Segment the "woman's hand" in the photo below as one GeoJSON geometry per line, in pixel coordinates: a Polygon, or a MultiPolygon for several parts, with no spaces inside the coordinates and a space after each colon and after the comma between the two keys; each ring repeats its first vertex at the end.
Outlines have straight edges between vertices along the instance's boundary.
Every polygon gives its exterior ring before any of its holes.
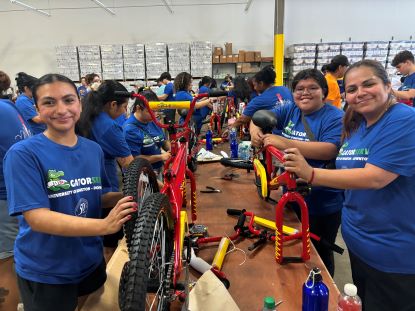
{"type": "Polygon", "coordinates": [[[271,134],[265,134],[263,137],[263,142],[264,146],[272,145],[273,146],[280,150],[283,150],[288,148],[289,147],[287,141],[289,141],[285,138],[277,135],[271,134]]]}
{"type": "Polygon", "coordinates": [[[257,147],[262,147],[263,143],[264,144],[263,140],[264,136],[261,129],[259,127],[253,126],[251,124],[250,128],[251,142],[252,146],[257,147]]]}
{"type": "Polygon", "coordinates": [[[131,217],[131,213],[137,212],[138,208],[137,203],[132,201],[134,197],[129,196],[123,198],[119,200],[114,208],[113,208],[105,219],[103,219],[105,223],[105,231],[106,229],[105,235],[110,234],[117,232],[121,229],[123,224],[128,221],[131,217]]]}
{"type": "Polygon", "coordinates": [[[169,151],[165,151],[167,152],[163,152],[161,153],[161,157],[162,161],[166,161],[170,159],[171,157],[171,152],[169,151]]]}
{"type": "Polygon", "coordinates": [[[312,177],[313,173],[313,169],[307,162],[297,148],[291,148],[285,150],[284,160],[285,158],[284,166],[286,170],[297,175],[297,177],[301,178],[309,182],[312,177]]]}

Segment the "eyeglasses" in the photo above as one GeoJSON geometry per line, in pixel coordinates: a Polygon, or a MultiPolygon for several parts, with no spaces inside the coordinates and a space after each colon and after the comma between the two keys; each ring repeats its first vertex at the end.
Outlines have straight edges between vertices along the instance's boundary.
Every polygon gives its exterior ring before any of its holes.
{"type": "Polygon", "coordinates": [[[321,90],[321,88],[316,86],[312,86],[308,88],[296,88],[294,91],[295,94],[299,95],[303,95],[306,91],[311,94],[314,94],[321,90]]]}

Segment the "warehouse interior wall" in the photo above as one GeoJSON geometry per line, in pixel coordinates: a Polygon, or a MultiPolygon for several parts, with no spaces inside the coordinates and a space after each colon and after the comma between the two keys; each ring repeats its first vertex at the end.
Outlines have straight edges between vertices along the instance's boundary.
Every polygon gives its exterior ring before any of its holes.
{"type": "MultiPolygon", "coordinates": [[[[37,76],[50,72],[56,71],[55,45],[111,44],[124,44],[133,43],[210,41],[215,45],[222,45],[226,42],[232,42],[235,54],[240,49],[261,51],[263,56],[273,56],[274,4],[274,0],[253,0],[248,11],[244,11],[248,0],[167,0],[174,12],[170,13],[161,0],[100,0],[113,9],[116,15],[111,15],[92,1],[86,0],[21,0],[26,3],[49,12],[52,17],[47,17],[21,7],[6,0],[0,2],[0,24],[2,31],[0,49],[0,69],[12,75],[21,71],[37,76]]],[[[346,41],[350,38],[354,41],[390,40],[392,36],[397,40],[408,40],[415,31],[415,20],[413,16],[415,5],[414,0],[351,0],[345,1],[335,0],[285,0],[285,45],[308,42],[331,41],[346,41]]]]}

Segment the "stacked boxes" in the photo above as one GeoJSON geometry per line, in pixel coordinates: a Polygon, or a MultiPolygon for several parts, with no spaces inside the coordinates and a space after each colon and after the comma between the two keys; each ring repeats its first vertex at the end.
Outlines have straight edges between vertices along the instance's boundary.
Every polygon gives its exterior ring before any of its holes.
{"type": "Polygon", "coordinates": [[[144,48],[144,44],[127,44],[123,46],[123,51],[124,73],[124,79],[145,79],[145,65],[144,48]]]}
{"type": "Polygon", "coordinates": [[[372,41],[366,43],[366,46],[365,59],[369,59],[376,60],[382,63],[385,68],[386,68],[387,58],[388,54],[389,42],[385,41],[372,41]]]}
{"type": "Polygon", "coordinates": [[[296,75],[300,71],[304,69],[315,68],[316,52],[316,44],[312,43],[306,43],[302,44],[296,44],[292,45],[287,48],[287,57],[291,58],[290,67],[289,71],[292,77],[296,75]]]}
{"type": "Polygon", "coordinates": [[[342,42],[341,45],[341,54],[346,56],[348,59],[350,64],[352,64],[363,59],[364,43],[365,42],[342,42]]]}
{"type": "Polygon", "coordinates": [[[340,54],[340,51],[341,45],[338,41],[338,43],[319,43],[317,46],[317,54],[316,63],[317,69],[321,69],[322,66],[331,62],[331,59],[335,56],[340,54]]]}
{"type": "Polygon", "coordinates": [[[191,75],[194,77],[212,76],[212,46],[211,42],[207,41],[200,41],[196,42],[192,42],[190,45],[191,65],[191,75]]]}
{"type": "Polygon", "coordinates": [[[108,80],[121,80],[124,78],[123,71],[123,62],[122,45],[101,45],[102,69],[103,79],[108,80]]]}
{"type": "Polygon", "coordinates": [[[78,47],[80,70],[81,77],[91,73],[95,73],[101,75],[102,75],[101,64],[101,60],[100,49],[98,45],[82,45],[78,47]]]}
{"type": "Polygon", "coordinates": [[[169,72],[173,78],[177,76],[180,72],[186,72],[190,73],[190,60],[189,43],[172,43],[168,45],[168,58],[169,72]]]}
{"type": "Polygon", "coordinates": [[[167,71],[167,52],[165,43],[155,43],[151,44],[145,44],[146,62],[146,75],[147,79],[157,79],[160,75],[162,73],[167,71]]]}
{"type": "Polygon", "coordinates": [[[58,46],[55,48],[56,52],[56,56],[58,72],[63,75],[74,81],[79,81],[79,74],[78,57],[77,50],[76,46],[58,46]]]}

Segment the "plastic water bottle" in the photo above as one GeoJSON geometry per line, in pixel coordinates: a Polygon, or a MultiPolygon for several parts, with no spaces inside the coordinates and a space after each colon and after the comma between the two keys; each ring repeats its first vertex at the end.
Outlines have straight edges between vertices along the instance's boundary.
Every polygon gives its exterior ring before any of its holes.
{"type": "Polygon", "coordinates": [[[328,311],[329,292],[328,287],[323,283],[322,278],[321,272],[319,268],[313,268],[310,273],[306,281],[303,285],[303,290],[302,311],[328,311]]]}
{"type": "Polygon", "coordinates": [[[213,150],[213,136],[212,131],[210,127],[210,125],[206,133],[206,150],[213,150]]]}
{"type": "Polygon", "coordinates": [[[250,159],[250,142],[246,141],[242,141],[244,142],[240,142],[238,146],[238,154],[239,158],[244,160],[247,161],[250,159]]]}
{"type": "Polygon", "coordinates": [[[264,300],[264,305],[261,311],[276,311],[276,303],[274,298],[272,297],[265,297],[264,300]]]}
{"type": "Polygon", "coordinates": [[[353,284],[347,283],[349,284],[345,284],[344,289],[344,294],[340,294],[337,309],[337,311],[361,311],[362,309],[362,302],[360,298],[357,294],[357,287],[353,284]]]}
{"type": "Polygon", "coordinates": [[[230,142],[231,158],[238,158],[238,144],[236,134],[236,129],[234,128],[232,128],[230,134],[230,142]]]}

